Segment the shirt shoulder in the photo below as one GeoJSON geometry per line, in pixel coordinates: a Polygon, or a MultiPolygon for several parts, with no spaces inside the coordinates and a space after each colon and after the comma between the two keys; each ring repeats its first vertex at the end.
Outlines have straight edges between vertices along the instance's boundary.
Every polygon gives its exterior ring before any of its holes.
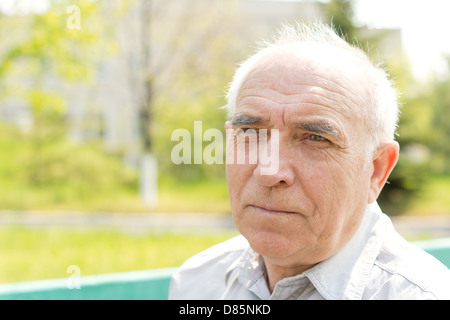
{"type": "Polygon", "coordinates": [[[249,246],[247,240],[242,236],[237,236],[211,247],[188,259],[174,274],[172,278],[169,290],[169,299],[219,299],[226,289],[225,278],[225,274],[228,269],[242,254],[249,246]]]}
{"type": "Polygon", "coordinates": [[[365,293],[370,296],[369,299],[450,299],[450,270],[434,257],[416,246],[408,242],[395,232],[385,240],[385,244],[381,249],[374,264],[374,267],[371,273],[371,282],[368,286],[365,293]]]}

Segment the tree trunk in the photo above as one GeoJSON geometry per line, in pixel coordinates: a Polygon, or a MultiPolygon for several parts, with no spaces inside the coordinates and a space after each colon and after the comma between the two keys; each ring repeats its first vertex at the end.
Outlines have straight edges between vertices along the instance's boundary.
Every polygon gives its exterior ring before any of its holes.
{"type": "Polygon", "coordinates": [[[158,171],[157,166],[157,159],[155,155],[151,153],[144,153],[141,159],[140,182],[140,190],[141,198],[147,207],[152,208],[156,207],[158,203],[157,175],[158,171]]]}

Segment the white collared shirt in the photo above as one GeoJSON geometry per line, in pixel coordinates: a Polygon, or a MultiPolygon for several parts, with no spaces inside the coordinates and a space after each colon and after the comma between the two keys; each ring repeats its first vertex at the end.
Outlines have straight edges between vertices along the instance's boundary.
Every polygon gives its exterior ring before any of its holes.
{"type": "Polygon", "coordinates": [[[395,230],[390,220],[381,210],[376,202],[367,206],[362,223],[354,237],[335,255],[298,275],[283,279],[276,284],[272,293],[268,290],[264,262],[261,256],[252,250],[244,237],[239,236],[212,247],[187,260],[172,277],[168,299],[242,299],[246,300],[263,299],[437,299],[450,299],[450,270],[432,256],[403,239],[395,230]]]}

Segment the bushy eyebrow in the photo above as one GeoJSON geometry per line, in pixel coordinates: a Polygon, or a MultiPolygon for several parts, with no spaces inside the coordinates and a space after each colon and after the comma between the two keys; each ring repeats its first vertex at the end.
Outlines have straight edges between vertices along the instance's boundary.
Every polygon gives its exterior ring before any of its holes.
{"type": "Polygon", "coordinates": [[[267,123],[267,120],[261,119],[263,118],[252,116],[244,113],[240,113],[233,116],[230,121],[231,125],[239,126],[248,125],[253,125],[258,124],[267,123]]]}
{"type": "Polygon", "coordinates": [[[329,122],[325,122],[319,121],[321,122],[302,122],[297,124],[297,128],[298,127],[306,131],[312,132],[318,134],[329,135],[340,139],[342,138],[337,129],[329,122]]]}
{"type": "MultiPolygon", "coordinates": [[[[296,127],[316,134],[331,136],[341,141],[343,138],[339,132],[333,124],[327,121],[308,121],[310,122],[305,122],[295,123],[296,127]]],[[[267,124],[269,121],[260,117],[254,116],[244,113],[240,113],[233,116],[230,120],[230,124],[234,126],[245,126],[267,124]]]]}

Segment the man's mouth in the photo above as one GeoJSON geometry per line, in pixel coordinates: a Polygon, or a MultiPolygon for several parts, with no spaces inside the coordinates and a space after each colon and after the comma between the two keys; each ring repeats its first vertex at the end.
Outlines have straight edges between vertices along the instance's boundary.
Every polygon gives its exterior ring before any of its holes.
{"type": "Polygon", "coordinates": [[[266,214],[296,214],[297,212],[287,210],[281,207],[276,206],[258,205],[251,205],[249,206],[260,212],[266,214]]]}

